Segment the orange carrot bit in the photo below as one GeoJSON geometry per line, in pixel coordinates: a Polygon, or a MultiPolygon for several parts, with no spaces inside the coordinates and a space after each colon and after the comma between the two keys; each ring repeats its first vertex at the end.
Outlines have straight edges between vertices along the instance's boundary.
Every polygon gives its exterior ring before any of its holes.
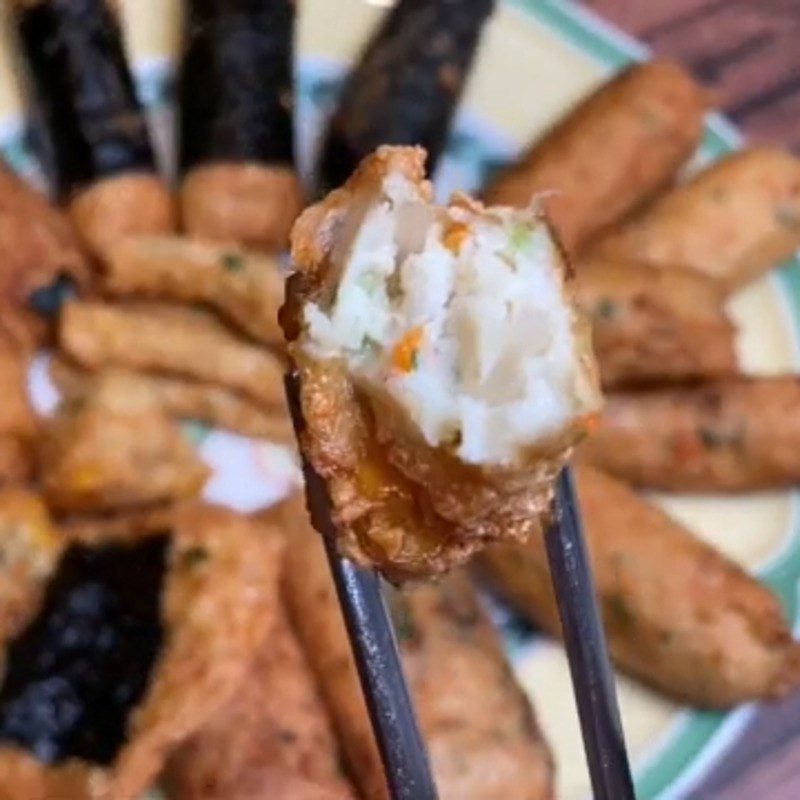
{"type": "Polygon", "coordinates": [[[453,222],[446,230],[443,237],[443,245],[454,254],[458,255],[465,242],[469,238],[470,234],[469,228],[466,224],[459,222],[453,222]]]}
{"type": "Polygon", "coordinates": [[[582,419],[584,431],[585,429],[586,434],[590,435],[596,432],[600,428],[602,417],[601,411],[588,413],[582,419]]]}
{"type": "Polygon", "coordinates": [[[408,331],[397,341],[392,350],[391,360],[393,368],[403,373],[410,373],[416,366],[418,352],[424,337],[424,328],[421,326],[416,326],[408,331]]]}

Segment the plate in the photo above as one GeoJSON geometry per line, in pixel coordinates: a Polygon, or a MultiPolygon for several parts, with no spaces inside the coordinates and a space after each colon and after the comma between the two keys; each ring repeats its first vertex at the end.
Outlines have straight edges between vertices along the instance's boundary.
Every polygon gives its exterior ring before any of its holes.
{"type": "MultiPolygon", "coordinates": [[[[578,7],[553,0],[509,0],[502,4],[487,30],[478,61],[437,178],[437,192],[444,197],[454,188],[473,189],[567,108],[626,62],[647,56],[645,49],[578,7]]],[[[726,714],[699,713],[672,704],[623,677],[618,683],[625,730],[635,770],[639,798],[683,798],[745,729],[755,710],[748,706],[726,714]]],[[[669,512],[759,576],[778,593],[791,620],[798,622],[797,588],[800,577],[800,540],[796,534],[800,494],[785,491],[744,498],[656,498],[669,512]]],[[[390,0],[302,0],[300,18],[298,88],[298,140],[302,170],[307,171],[320,125],[332,106],[345,68],[390,0]]],[[[557,759],[559,798],[579,800],[589,794],[589,785],[565,659],[560,645],[536,636],[517,619],[496,608],[519,679],[530,694],[557,759]]],[[[769,275],[732,299],[730,311],[741,328],[738,345],[743,364],[754,373],[797,372],[800,365],[800,262],[769,275]]],[[[207,489],[208,498],[245,511],[269,503],[285,493],[298,476],[291,455],[282,448],[196,427],[190,431],[215,473],[207,489]]],[[[148,106],[166,169],[171,165],[173,65],[181,23],[178,0],[123,0],[124,12],[141,97],[148,106]]],[[[4,40],[0,54],[0,148],[17,169],[41,181],[23,121],[12,51],[4,40]]],[[[703,145],[688,169],[693,169],[739,146],[740,136],[723,118],[710,115],[703,145]]],[[[31,390],[38,408],[49,410],[56,400],[41,358],[31,370],[31,390]]]]}

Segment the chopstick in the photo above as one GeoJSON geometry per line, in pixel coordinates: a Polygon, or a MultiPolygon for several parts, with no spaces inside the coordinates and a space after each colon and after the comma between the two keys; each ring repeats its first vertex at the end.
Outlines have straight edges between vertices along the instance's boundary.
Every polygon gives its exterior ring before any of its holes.
{"type": "MultiPolygon", "coordinates": [[[[402,670],[392,626],[383,599],[377,573],[362,569],[339,555],[336,546],[336,536],[326,484],[309,463],[300,447],[307,503],[312,525],[322,536],[366,701],[373,729],[383,762],[391,800],[436,800],[437,793],[430,769],[427,753],[419,730],[402,670]]],[[[299,379],[296,373],[288,373],[284,380],[287,399],[298,442],[305,427],[299,397],[299,379]]]]}
{"type": "Polygon", "coordinates": [[[556,489],[555,520],[546,533],[546,545],[552,580],[560,615],[573,686],[595,800],[626,800],[635,798],[612,672],[587,555],[578,505],[571,471],[566,467],[559,476],[556,489]]]}

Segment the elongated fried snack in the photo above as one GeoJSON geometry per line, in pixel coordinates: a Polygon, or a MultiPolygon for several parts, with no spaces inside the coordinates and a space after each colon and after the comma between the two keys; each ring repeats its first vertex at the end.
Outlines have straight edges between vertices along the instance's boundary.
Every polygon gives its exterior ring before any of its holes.
{"type": "Polygon", "coordinates": [[[289,282],[283,324],[301,377],[301,398],[306,425],[303,446],[317,471],[328,481],[343,552],[363,564],[372,564],[394,579],[443,571],[488,542],[501,538],[524,540],[549,510],[553,481],[600,404],[588,327],[575,308],[567,269],[542,219],[532,212],[484,208],[461,196],[445,208],[430,204],[430,187],[423,179],[423,151],[413,148],[382,148],[364,162],[346,186],[303,214],[293,230],[293,255],[297,270],[289,282]]]}
{"type": "Polygon", "coordinates": [[[170,800],[250,800],[269,797],[273,800],[296,800],[281,783],[286,782],[295,790],[294,781],[304,782],[309,795],[317,788],[320,800],[329,797],[344,800],[354,797],[339,773],[337,747],[329,720],[312,673],[278,598],[276,574],[274,622],[234,698],[206,725],[173,754],[166,772],[166,783],[170,800]]]}
{"type": "Polygon", "coordinates": [[[112,372],[99,377],[85,395],[62,404],[42,438],[39,455],[42,489],[50,505],[60,511],[82,512],[141,506],[191,497],[199,493],[210,471],[174,422],[165,415],[157,399],[145,388],[119,374],[112,372]]]}
{"type": "Polygon", "coordinates": [[[578,271],[576,285],[579,301],[591,320],[594,346],[604,387],[681,382],[734,375],[738,370],[735,342],[735,329],[725,311],[723,291],[715,281],[693,271],[676,269],[660,270],[601,257],[593,257],[583,261],[578,271]]]}
{"type": "Polygon", "coordinates": [[[792,486],[800,483],[800,378],[790,376],[774,378],[755,378],[713,382],[696,387],[664,389],[611,395],[598,432],[581,447],[580,454],[584,460],[635,486],[685,492],[739,492],[792,486]]]}
{"type": "MultiPolygon", "coordinates": [[[[404,666],[441,800],[542,800],[552,798],[552,760],[526,698],[515,682],[496,632],[477,601],[471,585],[463,574],[453,573],[436,584],[421,584],[391,593],[390,601],[404,666]]],[[[308,524],[301,499],[280,508],[287,539],[287,564],[284,577],[284,590],[290,613],[314,669],[341,739],[347,761],[364,797],[376,800],[387,797],[384,775],[321,541],[308,524]]]]}
{"type": "Polygon", "coordinates": [[[653,197],[673,180],[678,170],[700,142],[708,96],[686,71],[676,64],[663,61],[653,61],[629,67],[581,102],[527,151],[517,163],[501,173],[486,190],[485,197],[488,203],[527,207],[539,194],[568,252],[578,252],[595,236],[653,197]]]}
{"type": "Polygon", "coordinates": [[[156,176],[155,160],[144,112],[137,99],[133,79],[126,60],[117,11],[111,0],[14,0],[9,5],[35,91],[49,146],[57,191],[85,244],[97,255],[120,236],[144,232],[167,232],[175,227],[173,200],[166,185],[156,176]]]}
{"type": "Polygon", "coordinates": [[[278,250],[286,245],[291,225],[301,209],[301,191],[294,166],[293,99],[293,69],[295,6],[293,0],[189,0],[186,5],[184,48],[179,77],[180,159],[184,178],[181,191],[182,216],[185,229],[192,236],[278,250]]]}
{"type": "MultiPolygon", "coordinates": [[[[195,420],[247,436],[274,440],[281,443],[294,444],[295,438],[289,415],[283,410],[269,411],[221,386],[159,374],[114,368],[114,372],[122,375],[127,383],[135,385],[135,392],[146,392],[152,395],[167,414],[179,420],[195,420]]],[[[66,400],[81,398],[88,392],[97,373],[83,369],[60,357],[54,357],[50,363],[50,376],[66,400]]]]}
{"type": "Polygon", "coordinates": [[[27,389],[27,353],[5,336],[0,335],[0,483],[24,481],[31,471],[32,441],[37,430],[38,424],[29,401],[27,389]]]}
{"type": "MultiPolygon", "coordinates": [[[[0,690],[0,783],[3,797],[12,800],[137,800],[156,778],[170,752],[204,725],[235,693],[259,644],[271,628],[279,543],[243,517],[201,504],[191,504],[176,510],[171,529],[133,541],[106,541],[93,547],[64,541],[64,554],[51,568],[43,601],[30,604],[27,626],[14,637],[3,636],[5,670],[0,690]]],[[[35,560],[48,543],[28,540],[29,558],[35,560]]]]}
{"type": "MultiPolygon", "coordinates": [[[[699,707],[724,708],[748,701],[784,696],[800,684],[800,644],[795,643],[778,601],[768,589],[623,484],[587,466],[577,466],[575,473],[586,538],[612,656],[618,667],[675,698],[699,707]]],[[[480,558],[480,567],[500,593],[524,615],[553,634],[560,634],[558,611],[552,589],[543,540],[537,539],[523,547],[502,545],[488,549],[480,558]]]]}
{"type": "Polygon", "coordinates": [[[4,162],[0,161],[0,329],[17,344],[31,349],[48,338],[62,301],[68,295],[84,289],[89,281],[89,269],[70,224],[63,215],[49,204],[45,197],[24,182],[4,162]]]}
{"type": "Polygon", "coordinates": [[[249,335],[269,345],[283,344],[283,339],[278,322],[278,312],[284,296],[284,278],[276,258],[242,251],[235,247],[216,245],[175,237],[139,237],[120,241],[107,253],[104,288],[111,294],[117,296],[136,296],[154,299],[208,304],[249,335]]]}
{"type": "Polygon", "coordinates": [[[664,268],[680,265],[694,269],[719,281],[727,290],[732,291],[755,279],[779,262],[790,257],[800,244],[800,159],[784,151],[760,148],[747,150],[726,157],[684,184],[667,193],[637,217],[598,243],[597,247],[613,257],[634,259],[664,268]]]}
{"type": "Polygon", "coordinates": [[[341,186],[356,168],[360,161],[381,145],[420,145],[429,153],[428,168],[433,172],[444,150],[451,123],[478,47],[482,31],[495,6],[495,0],[400,0],[387,13],[346,82],[322,147],[319,170],[322,187],[325,191],[341,186]]]}
{"type": "Polygon", "coordinates": [[[67,304],[60,322],[60,345],[74,361],[89,369],[116,366],[139,370],[149,370],[182,376],[223,386],[243,394],[266,408],[283,408],[285,404],[283,385],[283,367],[278,357],[260,347],[238,338],[212,317],[194,309],[155,306],[111,305],[93,302],[67,304]]]}

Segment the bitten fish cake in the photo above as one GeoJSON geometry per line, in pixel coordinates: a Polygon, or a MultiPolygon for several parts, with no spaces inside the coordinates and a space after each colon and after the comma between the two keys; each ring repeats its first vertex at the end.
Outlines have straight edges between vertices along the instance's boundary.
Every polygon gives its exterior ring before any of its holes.
{"type": "Polygon", "coordinates": [[[292,233],[292,252],[296,271],[289,281],[282,321],[299,374],[305,429],[302,442],[307,457],[327,482],[344,552],[360,563],[374,566],[393,579],[442,572],[487,543],[498,539],[525,540],[549,511],[554,479],[602,405],[588,326],[574,303],[570,271],[538,211],[486,208],[462,195],[443,207],[431,203],[431,187],[424,179],[424,152],[421,148],[383,147],[362,163],[346,185],[303,213],[292,233]]]}

